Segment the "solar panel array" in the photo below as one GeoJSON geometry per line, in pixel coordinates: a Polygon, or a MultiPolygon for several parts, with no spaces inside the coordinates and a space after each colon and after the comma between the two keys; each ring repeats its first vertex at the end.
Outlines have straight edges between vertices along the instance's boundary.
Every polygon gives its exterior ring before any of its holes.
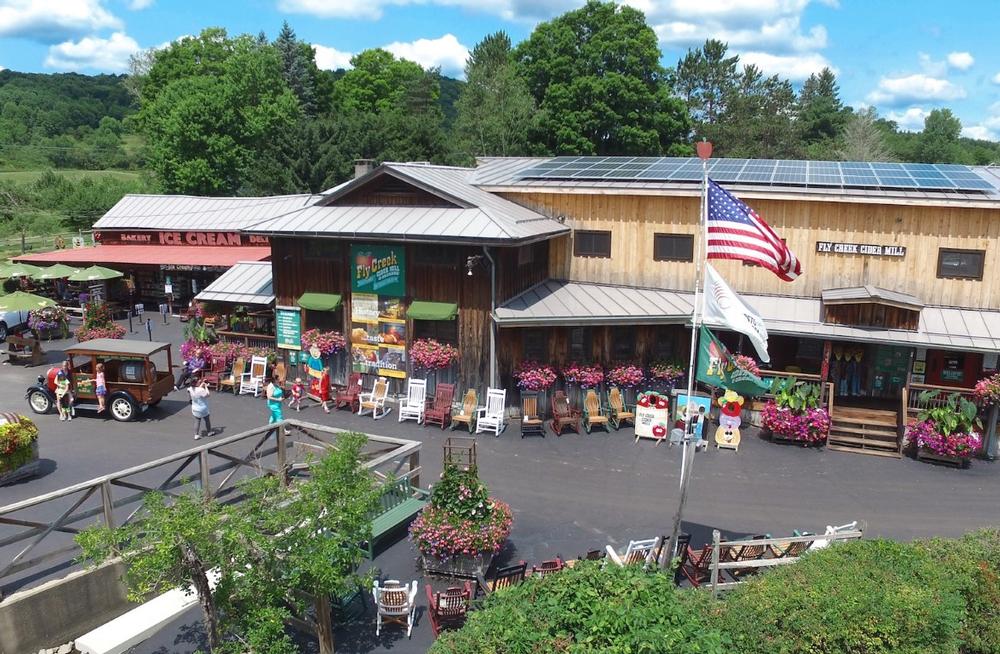
{"type": "MultiPolygon", "coordinates": [[[[967,166],[948,164],[841,162],[753,159],[711,159],[708,163],[708,175],[718,182],[741,183],[757,185],[852,188],[898,189],[946,191],[1000,192],[999,188],[967,166]]],[[[698,182],[702,176],[701,160],[694,158],[628,157],[556,157],[521,172],[521,179],[574,180],[698,182]]]]}

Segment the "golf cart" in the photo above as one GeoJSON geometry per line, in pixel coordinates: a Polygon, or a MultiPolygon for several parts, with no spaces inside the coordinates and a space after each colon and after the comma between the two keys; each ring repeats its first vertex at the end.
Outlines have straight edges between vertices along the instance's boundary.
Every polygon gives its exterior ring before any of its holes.
{"type": "MultiPolygon", "coordinates": [[[[116,421],[127,422],[135,419],[139,413],[156,404],[173,389],[171,343],[166,343],[111,339],[95,339],[70,347],[65,351],[71,367],[70,388],[74,398],[74,408],[97,412],[99,404],[96,393],[95,372],[98,363],[104,363],[106,387],[106,410],[116,421]],[[163,351],[166,357],[160,357],[160,367],[152,358],[163,351]]],[[[43,376],[39,376],[36,384],[28,388],[25,397],[34,413],[45,414],[53,410],[56,404],[55,381],[60,368],[54,366],[43,376]]]]}

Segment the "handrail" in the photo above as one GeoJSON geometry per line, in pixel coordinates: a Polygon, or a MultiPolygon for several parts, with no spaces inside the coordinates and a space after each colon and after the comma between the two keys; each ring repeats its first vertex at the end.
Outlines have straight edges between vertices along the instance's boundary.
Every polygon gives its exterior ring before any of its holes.
{"type": "Polygon", "coordinates": [[[795,373],[783,371],[779,371],[764,369],[760,369],[760,378],[773,376],[778,377],[793,377],[799,380],[816,382],[821,381],[821,375],[809,373],[795,373]]]}
{"type": "Polygon", "coordinates": [[[908,385],[913,388],[925,390],[936,390],[967,395],[973,395],[973,388],[957,387],[919,383],[912,383],[908,385]]]}

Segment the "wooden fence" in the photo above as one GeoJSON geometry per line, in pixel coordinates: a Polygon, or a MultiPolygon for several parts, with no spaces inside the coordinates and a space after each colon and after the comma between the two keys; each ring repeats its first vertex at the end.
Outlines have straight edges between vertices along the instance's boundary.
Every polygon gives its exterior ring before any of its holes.
{"type": "MultiPolygon", "coordinates": [[[[130,523],[141,517],[144,495],[157,490],[170,498],[191,491],[203,493],[205,497],[231,502],[240,500],[238,480],[255,476],[278,475],[284,484],[308,475],[309,458],[336,447],[337,437],[346,430],[289,419],[277,425],[262,426],[134,467],[5,506],[0,507],[0,594],[53,578],[73,567],[80,551],[73,538],[85,528],[95,524],[114,527],[130,523]]],[[[413,486],[419,486],[421,442],[376,435],[370,435],[362,453],[364,464],[379,480],[409,478],[413,486]]]]}
{"type": "Polygon", "coordinates": [[[221,342],[240,344],[252,348],[264,348],[275,349],[276,338],[274,335],[224,331],[216,331],[216,334],[221,342]]]}

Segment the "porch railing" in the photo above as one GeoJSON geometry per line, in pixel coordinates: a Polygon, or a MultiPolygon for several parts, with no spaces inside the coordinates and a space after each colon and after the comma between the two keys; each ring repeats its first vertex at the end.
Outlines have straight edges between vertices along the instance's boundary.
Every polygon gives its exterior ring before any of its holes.
{"type": "Polygon", "coordinates": [[[275,348],[276,338],[274,335],[226,331],[217,331],[216,334],[220,341],[230,343],[240,344],[252,348],[275,348]]]}
{"type": "MultiPolygon", "coordinates": [[[[810,383],[820,385],[821,393],[821,406],[826,407],[829,414],[832,416],[834,408],[834,384],[831,382],[822,383],[820,375],[807,373],[794,373],[782,371],[777,371],[762,369],[760,371],[760,377],[765,379],[775,377],[786,378],[794,378],[800,383],[810,383]]],[[[774,395],[770,393],[765,393],[759,397],[766,399],[773,399],[774,395]]]]}

